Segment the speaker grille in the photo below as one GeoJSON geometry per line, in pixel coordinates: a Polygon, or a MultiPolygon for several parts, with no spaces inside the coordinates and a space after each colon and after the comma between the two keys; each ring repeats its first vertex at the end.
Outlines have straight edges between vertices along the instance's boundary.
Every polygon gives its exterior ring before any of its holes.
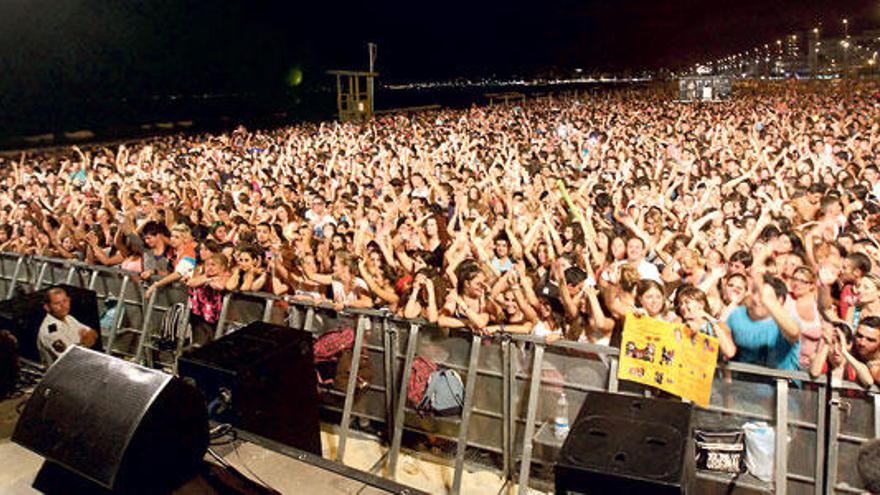
{"type": "Polygon", "coordinates": [[[81,347],[71,347],[50,369],[29,400],[13,436],[14,441],[59,464],[108,488],[114,487],[120,464],[134,433],[150,406],[172,377],[161,372],[133,365],[81,347]]]}

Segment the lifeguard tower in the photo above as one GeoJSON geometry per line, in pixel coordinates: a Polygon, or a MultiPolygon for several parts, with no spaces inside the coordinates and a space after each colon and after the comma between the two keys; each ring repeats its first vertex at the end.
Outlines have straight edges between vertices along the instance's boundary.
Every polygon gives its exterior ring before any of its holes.
{"type": "Polygon", "coordinates": [[[336,76],[338,118],[342,121],[365,121],[371,118],[374,112],[373,99],[374,78],[378,77],[378,73],[369,71],[332,70],[327,73],[336,76]]]}
{"type": "Polygon", "coordinates": [[[378,77],[378,73],[374,71],[375,61],[377,53],[377,44],[368,42],[369,67],[368,71],[346,70],[329,70],[328,74],[336,76],[338,118],[342,121],[355,121],[362,122],[370,119],[374,113],[374,80],[378,77]]]}

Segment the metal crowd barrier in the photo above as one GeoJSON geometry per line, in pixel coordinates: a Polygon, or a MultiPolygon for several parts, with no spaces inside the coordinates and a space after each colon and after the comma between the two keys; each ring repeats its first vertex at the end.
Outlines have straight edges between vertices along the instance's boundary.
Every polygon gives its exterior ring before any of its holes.
{"type": "Polygon", "coordinates": [[[828,467],[828,481],[829,493],[842,494],[860,494],[867,493],[860,480],[857,470],[857,453],[860,445],[869,440],[880,437],[880,392],[875,385],[869,392],[853,384],[835,380],[832,384],[832,398],[830,402],[829,424],[831,432],[829,444],[828,467]]]}
{"type": "MultiPolygon", "coordinates": [[[[284,324],[319,335],[346,325],[356,329],[354,356],[367,355],[373,371],[371,381],[364,391],[356,391],[356,380],[349,380],[346,391],[324,387],[321,406],[326,418],[338,418],[339,442],[336,461],[344,462],[347,442],[352,433],[372,435],[377,431],[390,448],[372,471],[387,467],[389,477],[395,477],[401,450],[418,437],[446,443],[445,459],[455,467],[451,493],[459,493],[465,468],[494,469],[509,483],[519,483],[519,493],[526,493],[529,485],[547,488],[552,484],[552,465],[561,444],[553,435],[551,424],[560,392],[566,392],[572,420],[590,392],[651,395],[650,388],[617,380],[618,349],[564,340],[551,344],[532,336],[479,336],[459,330],[442,329],[421,320],[402,320],[383,310],[346,310],[338,312],[329,306],[315,306],[264,293],[226,293],[215,338],[256,320],[284,324]],[[421,416],[406,404],[406,389],[413,360],[418,354],[427,356],[437,363],[459,371],[465,383],[465,400],[460,418],[421,416]],[[368,423],[371,431],[360,431],[362,422],[368,423]]],[[[728,493],[730,485],[758,492],[788,494],[862,493],[854,461],[859,444],[880,434],[880,390],[865,390],[855,385],[810,378],[806,373],[775,370],[735,363],[720,366],[708,408],[696,408],[696,428],[739,427],[747,421],[765,421],[776,428],[775,471],[773,483],[765,483],[745,473],[736,477],[698,471],[698,493],[728,493]]],[[[21,283],[39,288],[62,282],[96,290],[101,311],[114,299],[120,307],[110,328],[101,329],[108,336],[108,350],[151,366],[157,350],[151,347],[151,338],[160,330],[165,312],[178,302],[188,306],[186,289],[171,286],[161,289],[145,302],[142,285],[133,273],[71,261],[0,253],[0,294],[13,295],[21,283]],[[119,343],[125,334],[136,336],[134,350],[119,343]]],[[[350,376],[357,376],[361,360],[354,359],[350,376]]],[[[163,363],[174,371],[175,363],[163,363]]]]}

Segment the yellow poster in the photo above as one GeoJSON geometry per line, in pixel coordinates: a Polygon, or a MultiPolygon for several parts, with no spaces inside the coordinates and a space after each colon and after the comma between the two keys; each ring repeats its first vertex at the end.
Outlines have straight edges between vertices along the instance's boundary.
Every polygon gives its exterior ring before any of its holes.
{"type": "Polygon", "coordinates": [[[651,386],[689,400],[701,406],[708,406],[717,361],[718,347],[717,339],[692,330],[682,324],[669,323],[647,317],[639,317],[629,314],[626,318],[622,337],[618,379],[628,380],[651,386]]]}

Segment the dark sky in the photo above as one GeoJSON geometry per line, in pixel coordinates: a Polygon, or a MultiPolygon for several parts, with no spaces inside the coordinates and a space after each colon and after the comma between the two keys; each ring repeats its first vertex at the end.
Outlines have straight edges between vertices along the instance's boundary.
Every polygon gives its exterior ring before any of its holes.
{"type": "Polygon", "coordinates": [[[323,70],[366,65],[366,41],[379,43],[378,69],[386,81],[407,81],[480,75],[530,75],[553,69],[617,70],[681,66],[773,40],[781,36],[823,22],[829,35],[838,29],[843,15],[850,17],[852,29],[880,26],[880,0],[734,0],[722,1],[672,0],[448,0],[444,2],[295,0],[0,0],[0,121],[25,109],[36,113],[71,101],[159,94],[271,92],[283,89],[286,71],[295,66],[303,68],[305,85],[330,82],[323,70]]]}

